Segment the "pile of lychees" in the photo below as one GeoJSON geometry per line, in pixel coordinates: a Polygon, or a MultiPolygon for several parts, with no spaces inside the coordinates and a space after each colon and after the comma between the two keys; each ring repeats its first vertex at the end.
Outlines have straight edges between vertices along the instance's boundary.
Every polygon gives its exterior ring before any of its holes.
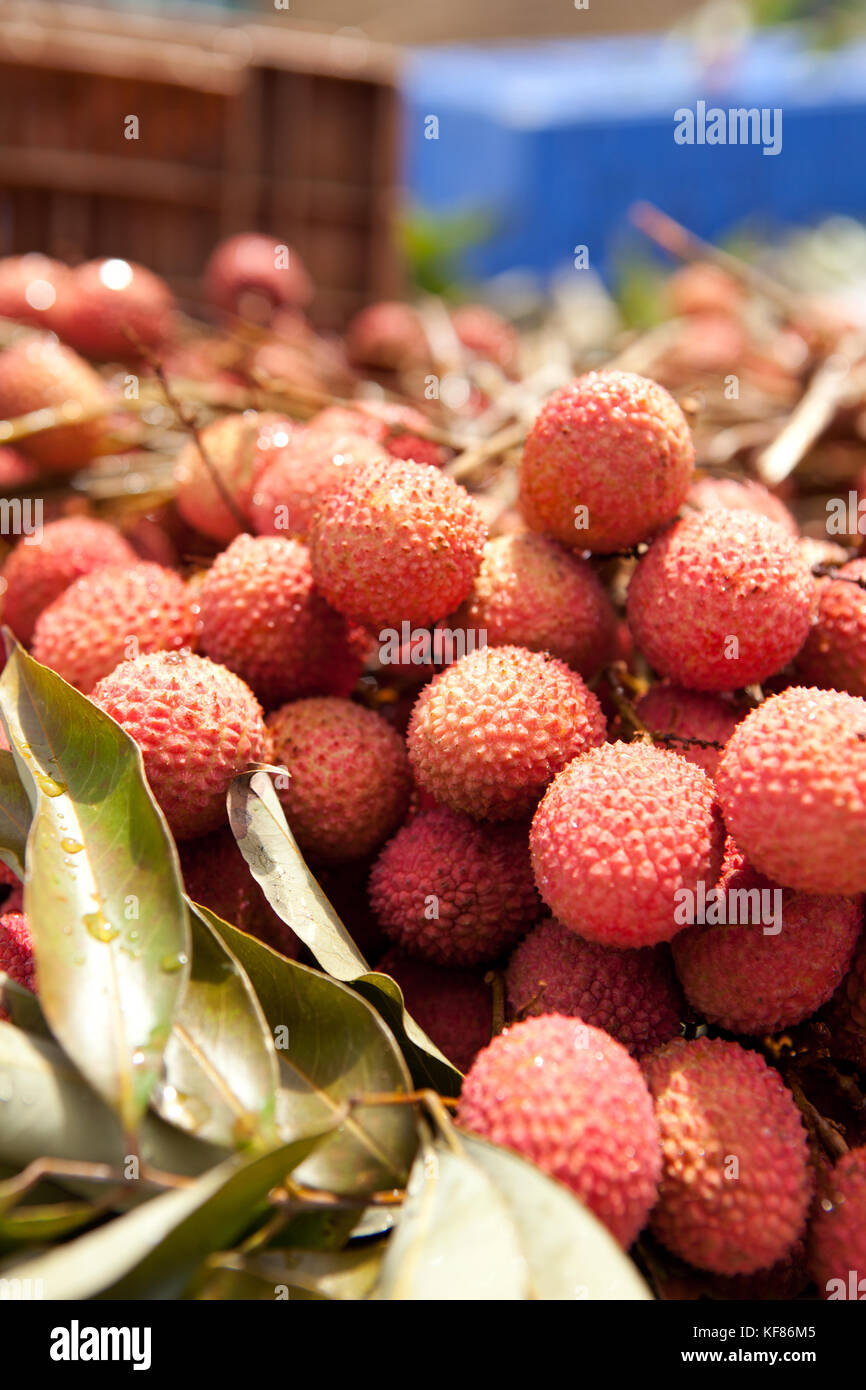
{"type": "MultiPolygon", "coordinates": [[[[256,762],[286,767],[279,794],[296,841],[374,963],[402,986],[409,1011],[466,1076],[456,1116],[460,1125],[516,1150],[570,1187],[627,1247],[646,1229],[671,1255],[709,1276],[756,1276],[716,1286],[734,1296],[815,1286],[823,1297],[850,1297],[851,1271],[866,1277],[866,1133],[852,1126],[847,1153],[832,1168],[790,1069],[807,1043],[850,1095],[866,1062],[866,952],[861,941],[866,870],[866,560],[817,577],[786,505],[758,485],[696,477],[690,427],[676,400],[652,380],[605,369],[581,377],[548,398],[528,432],[519,472],[519,510],[490,537],[480,500],[449,474],[450,453],[418,405],[357,399],[325,408],[304,423],[273,412],[224,414],[190,437],[176,461],[176,512],[187,528],[183,555],[91,516],[63,516],[13,547],[3,570],[3,621],[34,656],[88,696],[139,743],[149,783],[177,840],[189,895],[293,957],[303,948],[264,900],[229,832],[225,806],[230,779],[256,762]]],[[[121,351],[120,324],[168,353],[165,294],[139,269],[115,291],[95,269],[57,274],[56,303],[72,317],[49,324],[61,338],[26,338],[0,355],[0,416],[15,417],[75,399],[87,413],[23,439],[21,467],[70,472],[100,450],[102,380],[69,344],[96,358],[121,351]]],[[[405,305],[377,305],[355,319],[343,347],[349,361],[369,371],[425,358],[423,324],[405,305]]],[[[227,314],[253,292],[284,315],[300,314],[308,288],[297,264],[289,289],[235,247],[210,266],[211,298],[227,314]]],[[[510,328],[480,309],[454,316],[465,349],[513,371],[516,345],[510,328]]],[[[0,968],[36,990],[20,888],[13,878],[0,929],[0,968]]]]}

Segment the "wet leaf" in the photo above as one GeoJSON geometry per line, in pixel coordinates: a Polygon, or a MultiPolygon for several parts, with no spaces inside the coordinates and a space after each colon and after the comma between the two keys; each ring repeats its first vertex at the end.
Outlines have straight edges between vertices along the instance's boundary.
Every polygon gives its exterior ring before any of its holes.
{"type": "Polygon", "coordinates": [[[139,1122],[161,1068],[163,1052],[188,975],[189,931],[176,851],[165,822],[145,782],[140,753],[132,739],[91,702],[15,646],[0,679],[0,710],[19,772],[34,811],[27,847],[28,874],[23,897],[33,936],[41,1006],[55,1036],[131,1133],[139,1122]]]}
{"type": "Polygon", "coordinates": [[[382,1014],[403,1050],[416,1086],[431,1086],[446,1095],[459,1095],[462,1080],[460,1072],[448,1061],[405,1010],[400,989],[390,977],[372,971],[305,862],[286,821],[280,802],[267,771],[240,774],[232,780],[228,796],[229,817],[234,835],[252,873],[274,910],[309,948],[324,971],[337,980],[350,984],[382,1014]]]}
{"type": "MultiPolygon", "coordinates": [[[[284,1137],[318,1122],[366,1093],[407,1093],[411,1088],[410,1078],[394,1038],[376,1011],[346,986],[310,968],[289,960],[260,942],[206,912],[206,916],[247,972],[276,1039],[282,1086],[278,1100],[278,1124],[284,1137]]],[[[411,1105],[354,1105],[336,1134],[320,1146],[295,1176],[300,1183],[340,1194],[360,1194],[403,1185],[412,1161],[416,1139],[414,1114],[411,1105]]]]}
{"type": "MultiPolygon", "coordinates": [[[[121,1170],[130,1154],[118,1117],[90,1087],[74,1065],[54,1043],[25,1032],[9,1023],[0,1022],[0,1161],[19,1171],[36,1159],[47,1157],[108,1164],[121,1170]]],[[[139,1135],[141,1161],[161,1169],[184,1175],[196,1175],[220,1161],[224,1152],[181,1133],[151,1114],[146,1116],[139,1135]]],[[[81,1185],[64,1182],[64,1186],[79,1190],[81,1185]]]]}
{"type": "Polygon", "coordinates": [[[194,906],[189,906],[192,941],[191,977],[165,1052],[166,1079],[154,1092],[153,1106],[163,1118],[198,1137],[229,1148],[252,1142],[273,1146],[277,1143],[275,1118],[279,1071],[273,1037],[248,976],[225,942],[194,906]]]}
{"type": "Polygon", "coordinates": [[[42,1281],[45,1299],[72,1300],[102,1296],[120,1299],[177,1298],[202,1259],[214,1251],[231,1247],[262,1209],[269,1190],[280,1183],[319,1142],[323,1131],[318,1128],[281,1147],[256,1157],[235,1156],[195,1180],[189,1187],[159,1195],[103,1226],[49,1252],[10,1267],[10,1277],[42,1281]]]}

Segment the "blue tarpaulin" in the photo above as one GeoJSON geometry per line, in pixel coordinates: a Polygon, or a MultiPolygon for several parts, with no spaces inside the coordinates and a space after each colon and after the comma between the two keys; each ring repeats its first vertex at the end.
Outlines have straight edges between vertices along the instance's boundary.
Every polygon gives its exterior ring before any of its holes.
{"type": "Polygon", "coordinates": [[[413,51],[405,72],[407,185],[413,202],[439,214],[484,209],[496,219],[491,239],[469,254],[467,269],[481,277],[522,266],[546,276],[572,261],[575,246],[587,245],[591,266],[609,273],[633,201],[648,199],[705,237],[716,238],[749,219],[762,229],[812,222],[834,212],[866,218],[866,42],[835,51],[810,51],[795,31],[776,30],[712,54],[685,39],[651,36],[549,42],[496,50],[463,47],[413,51]],[[701,102],[709,112],[751,108],[781,111],[781,150],[765,155],[761,144],[686,144],[676,142],[677,111],[697,111],[701,102]]]}

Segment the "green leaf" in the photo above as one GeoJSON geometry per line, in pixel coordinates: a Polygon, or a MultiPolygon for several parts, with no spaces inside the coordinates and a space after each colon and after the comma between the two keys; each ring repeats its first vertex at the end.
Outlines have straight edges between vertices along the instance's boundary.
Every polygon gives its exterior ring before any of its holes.
{"type": "Polygon", "coordinates": [[[93,1222],[99,1215],[90,1202],[68,1202],[43,1204],[23,1205],[0,1217],[0,1251],[5,1252],[29,1244],[48,1244],[65,1238],[93,1222]]]}
{"type": "Polygon", "coordinates": [[[402,1301],[519,1301],[529,1298],[529,1273],[517,1230],[506,1203],[484,1171],[466,1155],[440,1143],[424,1143],[409,1180],[407,1199],[387,1249],[375,1298],[402,1301]]]}
{"type": "Polygon", "coordinates": [[[366,1093],[407,1093],[411,1088],[410,1078],[394,1038],[376,1011],[343,984],[289,959],[202,909],[208,919],[247,972],[275,1037],[282,1081],[278,1104],[278,1124],[284,1137],[336,1114],[347,1103],[353,1106],[332,1138],[323,1143],[295,1175],[299,1183],[344,1195],[360,1195],[403,1185],[414,1155],[416,1136],[413,1108],[407,1104],[375,1105],[351,1104],[366,1093]]]}
{"type": "Polygon", "coordinates": [[[0,971],[0,1018],[5,1014],[9,1021],[28,1032],[51,1039],[51,1034],[40,1005],[38,998],[32,991],[4,973],[0,971]]]}
{"type": "Polygon", "coordinates": [[[18,769],[34,810],[28,842],[24,903],[33,934],[40,1002],[55,1036],[131,1133],[139,1122],[162,1066],[162,1055],[188,975],[189,931],[176,851],[163,817],[147,786],[139,750],[133,740],[91,702],[16,646],[11,652],[0,680],[0,709],[18,769]]]}
{"type": "Polygon", "coordinates": [[[276,1146],[275,1118],[279,1071],[273,1037],[248,977],[231,950],[198,909],[191,905],[192,963],[190,980],[165,1052],[166,1079],[154,1092],[153,1106],[163,1118],[197,1136],[228,1148],[254,1142],[263,1145],[276,1146]]]}
{"type": "MultiPolygon", "coordinates": [[[[55,1044],[24,1032],[9,1023],[0,1022],[0,1160],[17,1171],[40,1157],[106,1164],[121,1169],[129,1156],[129,1148],[117,1116],[90,1087],[75,1066],[55,1044]]],[[[181,1175],[196,1175],[222,1159],[223,1152],[185,1135],[149,1114],[141,1126],[138,1149],[143,1163],[181,1175]]],[[[80,1188],[64,1181],[64,1186],[80,1188]]]]}
{"type": "Polygon", "coordinates": [[[331,1300],[364,1300],[370,1295],[378,1278],[384,1251],[384,1242],[376,1242],[344,1251],[270,1250],[243,1261],[244,1270],[264,1281],[270,1279],[272,1291],[288,1291],[290,1299],[301,1289],[331,1300]]]}
{"type": "Polygon", "coordinates": [[[482,1168],[503,1199],[515,1224],[530,1273],[530,1298],[546,1301],[582,1300],[627,1301],[652,1300],[652,1294],[631,1260],[603,1224],[565,1187],[516,1154],[459,1130],[460,1142],[470,1158],[482,1168]]]}
{"type": "Polygon", "coordinates": [[[651,1300],[652,1295],[634,1265],[603,1225],[564,1187],[515,1154],[447,1125],[447,1132],[425,1146],[413,1169],[406,1200],[387,1252],[375,1298],[403,1300],[470,1300],[474,1299],[566,1301],[599,1300],[632,1301],[651,1300]]]}
{"type": "Polygon", "coordinates": [[[0,857],[23,881],[26,844],[31,822],[31,804],[19,775],[13,754],[5,750],[0,750],[0,857]]]}
{"type": "Polygon", "coordinates": [[[233,832],[253,875],[276,913],[310,949],[321,967],[335,979],[351,985],[382,1014],[404,1052],[416,1086],[430,1086],[447,1095],[459,1095],[462,1075],[443,1055],[404,1009],[403,995],[391,977],[372,971],[304,860],[292,834],[268,773],[260,771],[241,774],[233,779],[228,794],[229,817],[233,832]]]}
{"type": "Polygon", "coordinates": [[[327,1129],[317,1128],[277,1149],[254,1157],[235,1156],[201,1176],[188,1187],[157,1196],[96,1230],[47,1253],[10,1267],[9,1277],[41,1280],[45,1299],[74,1300],[103,1296],[119,1299],[166,1299],[179,1297],[193,1272],[210,1253],[230,1247],[260,1213],[269,1190],[278,1185],[315,1147],[327,1129]]]}

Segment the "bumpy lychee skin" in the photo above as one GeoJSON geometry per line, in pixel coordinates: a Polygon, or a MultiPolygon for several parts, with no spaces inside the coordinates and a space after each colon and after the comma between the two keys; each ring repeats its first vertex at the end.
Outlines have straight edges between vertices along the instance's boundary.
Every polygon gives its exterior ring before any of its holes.
{"type": "Polygon", "coordinates": [[[702,476],[696,479],[689,490],[686,507],[701,513],[717,511],[744,511],[764,516],[777,524],[790,535],[796,537],[798,533],[796,520],[785,504],[768,489],[756,481],[731,478],[702,476]]]}
{"type": "Polygon", "coordinates": [[[530,527],[547,533],[571,548],[610,552],[645,539],[674,517],[685,498],[693,471],[694,450],[688,425],[680,407],[664,388],[641,376],[613,370],[588,373],[553,394],[542,408],[527,437],[520,474],[521,508],[530,527]]]}
{"type": "Polygon", "coordinates": [[[817,580],[817,606],[814,622],[796,660],[797,673],[802,680],[815,686],[840,690],[862,697],[866,696],[866,559],[857,559],[840,567],[837,577],[822,577],[817,580]],[[863,587],[853,581],[863,581],[863,587]]]}
{"type": "Polygon", "coordinates": [[[83,517],[70,517],[47,523],[36,545],[20,541],[3,566],[3,578],[5,582],[3,618],[23,644],[30,644],[38,615],[77,579],[94,570],[107,565],[121,566],[134,564],[137,557],[132,548],[113,526],[95,519],[83,517]]]}
{"type": "Polygon", "coordinates": [[[288,767],[289,785],[279,793],[290,826],[302,851],[316,861],[330,863],[360,858],[378,848],[406,816],[411,790],[411,776],[404,741],[380,715],[342,698],[317,698],[289,703],[269,717],[275,763],[288,767]]]}
{"type": "Polygon", "coordinates": [[[638,644],[653,669],[686,688],[709,691],[730,690],[768,678],[795,656],[808,635],[814,597],[814,581],[795,541],[773,523],[758,515],[720,511],[683,518],[658,537],[640,562],[631,581],[627,598],[627,619],[638,644]]]}
{"type": "Polygon", "coordinates": [[[373,400],[356,401],[352,406],[328,406],[310,420],[308,427],[311,434],[325,432],[329,434],[360,433],[380,444],[392,456],[441,468],[451,455],[448,448],[424,436],[430,424],[424,415],[412,406],[373,400]]]}
{"type": "Polygon", "coordinates": [[[105,416],[111,408],[111,398],[106,386],[89,365],[71,349],[59,343],[52,337],[24,338],[0,353],[0,418],[10,419],[43,409],[64,409],[69,422],[28,436],[19,446],[23,452],[49,470],[59,473],[71,473],[108,448],[105,416]],[[81,415],[89,415],[95,410],[100,412],[94,419],[80,420],[81,415]]]}
{"type": "Polygon", "coordinates": [[[791,686],[755,709],[737,726],[721,758],[715,783],[728,831],[754,867],[782,885],[807,892],[849,895],[866,891],[866,701],[846,693],[791,686]]]}
{"type": "Polygon", "coordinates": [[[469,592],[480,564],[486,534],[483,519],[476,503],[462,487],[427,466],[393,459],[387,465],[375,464],[354,470],[342,487],[329,495],[315,516],[310,539],[315,581],[331,604],[353,620],[370,628],[399,627],[403,621],[426,627],[457,607],[469,592]]]}
{"type": "Polygon", "coordinates": [[[180,849],[180,860],[186,892],[193,901],[207,907],[226,922],[256,937],[292,959],[298,959],[302,950],[302,943],[293,931],[274,912],[254,878],[230,830],[223,829],[196,839],[182,842],[180,849]]]}
{"type": "Polygon", "coordinates": [[[282,537],[253,537],[242,534],[215,561],[204,580],[199,597],[200,650],[244,678],[268,710],[300,696],[323,693],[349,694],[360,671],[360,664],[350,644],[350,635],[346,620],[326,603],[314,587],[308,549],[302,543],[282,537]]]}
{"type": "MultiPolygon", "coordinates": [[[[5,909],[0,917],[0,973],[5,974],[32,992],[36,993],[35,965],[32,942],[28,920],[23,913],[5,909]]],[[[0,1006],[0,1020],[8,1020],[8,1014],[0,1006]]]]}
{"type": "Polygon", "coordinates": [[[224,314],[268,322],[275,311],[283,308],[296,309],[305,307],[312,299],[313,287],[307,271],[296,252],[273,237],[257,233],[240,233],[219,243],[212,253],[205,269],[205,291],[212,304],[224,314]]]}
{"type": "Polygon", "coordinates": [[[381,447],[361,434],[333,436],[306,431],[298,432],[267,468],[256,485],[249,511],[254,530],[263,535],[283,534],[306,540],[309,536],[314,516],[328,495],[341,485],[354,469],[363,464],[385,464],[388,456],[381,447]]]}
{"type": "Polygon", "coordinates": [[[99,679],[108,674],[134,650],[138,654],[160,651],[175,651],[193,644],[196,633],[196,615],[184,581],[175,573],[157,565],[143,562],[121,566],[103,566],[77,579],[37,617],[31,648],[35,659],[57,672],[67,681],[87,694],[99,679]]]}
{"type": "Polygon", "coordinates": [[[385,933],[405,953],[434,963],[465,966],[491,962],[513,945],[537,920],[541,907],[532,879],[525,826],[479,824],[442,806],[416,814],[383,849],[370,876],[370,901],[385,933]]]}
{"type": "Polygon", "coordinates": [[[718,696],[683,689],[665,682],[659,682],[635,703],[635,712],[658,741],[702,769],[711,779],[715,774],[721,753],[743,713],[718,696]]]}
{"type": "Polygon", "coordinates": [[[827,1183],[827,1195],[817,1204],[818,1208],[810,1233],[810,1266],[821,1296],[826,1299],[862,1299],[866,1288],[866,1147],[858,1147],[842,1156],[833,1169],[827,1183]]]}
{"type": "Polygon", "coordinates": [[[733,1042],[703,1038],[693,1041],[674,1040],[643,1060],[643,1070],[654,1099],[663,1155],[663,1174],[651,1224],[654,1233],[668,1249],[698,1268],[725,1275],[750,1273],[771,1265],[786,1255],[804,1230],[813,1189],[806,1132],[796,1103],[778,1074],[758,1055],[733,1042]]]}
{"type": "Polygon", "coordinates": [[[866,1070],[866,932],[862,932],[850,968],[823,1014],[823,1019],[830,1032],[829,1050],[834,1057],[850,1061],[866,1070]]]}
{"type": "Polygon", "coordinates": [[[495,1038],[479,1055],[465,1079],[457,1115],[459,1125],[518,1153],[572,1189],[624,1247],[629,1247],[645,1224],[655,1200],[660,1172],[659,1138],[651,1100],[637,1063],[616,1040],[578,1020],[554,1014],[519,1022],[495,1038]]]}
{"type": "Polygon", "coordinates": [[[579,935],[608,946],[642,947],[671,939],[683,925],[676,917],[684,893],[696,893],[700,882],[708,888],[716,883],[722,860],[724,833],[711,782],[701,770],[670,751],[643,744],[617,743],[594,749],[569,764],[553,781],[534,817],[530,839],[536,886],[556,917],[579,935]]]}
{"type": "Polygon", "coordinates": [[[232,777],[254,763],[265,761],[270,757],[270,739],[259,703],[247,685],[235,674],[205,658],[190,654],[156,653],[123,663],[97,684],[90,697],[140,745],[147,779],[176,837],[183,839],[205,834],[225,823],[226,815],[225,797],[232,777]]]}
{"type": "MultiPolygon", "coordinates": [[[[775,896],[778,886],[752,868],[730,839],[716,893],[723,897],[722,923],[696,923],[677,935],[672,944],[676,970],[690,1004],[708,1020],[738,1034],[764,1034],[790,1027],[811,1015],[830,998],[849,968],[863,920],[863,898],[807,894],[785,889],[775,896]]],[[[711,902],[708,913],[717,911],[711,902]]]]}
{"type": "Polygon", "coordinates": [[[467,1072],[480,1050],[490,1042],[493,1025],[492,993],[479,970],[447,968],[412,959],[391,948],[378,962],[376,970],[392,977],[400,987],[407,1010],[445,1056],[461,1071],[467,1072]]]}
{"type": "Polygon", "coordinates": [[[442,622],[450,630],[485,634],[488,646],[516,645],[557,657],[589,679],[613,654],[616,638],[616,615],[604,587],[588,563],[545,537],[529,533],[500,536],[487,543],[472,592],[456,613],[442,622]]]}
{"type": "Polygon", "coordinates": [[[513,951],[506,973],[507,999],[511,1016],[535,1016],[553,1012],[577,1018],[608,1033],[637,1058],[680,1033],[682,998],[666,947],[616,950],[583,939],[554,919],[542,921],[513,951]]]}
{"type": "Polygon", "coordinates": [[[551,779],[573,758],[604,741],[607,727],[599,703],[580,676],[557,660],[519,647],[504,646],[472,652],[438,675],[422,691],[414,707],[407,735],[410,761],[420,786],[445,805],[480,819],[505,820],[529,816],[551,779]]]}
{"type": "Polygon", "coordinates": [[[176,498],[178,510],[187,523],[211,539],[226,544],[241,532],[258,483],[279,453],[293,437],[297,428],[294,423],[272,413],[229,415],[206,426],[198,436],[207,456],[206,463],[196,441],[190,440],[179,453],[175,467],[176,498]]]}
{"type": "Polygon", "coordinates": [[[164,280],[146,267],[122,260],[108,259],[87,262],[72,270],[62,282],[53,316],[52,327],[68,344],[87,357],[104,359],[137,360],[144,350],[159,348],[171,334],[175,309],[174,295],[164,280]]]}

